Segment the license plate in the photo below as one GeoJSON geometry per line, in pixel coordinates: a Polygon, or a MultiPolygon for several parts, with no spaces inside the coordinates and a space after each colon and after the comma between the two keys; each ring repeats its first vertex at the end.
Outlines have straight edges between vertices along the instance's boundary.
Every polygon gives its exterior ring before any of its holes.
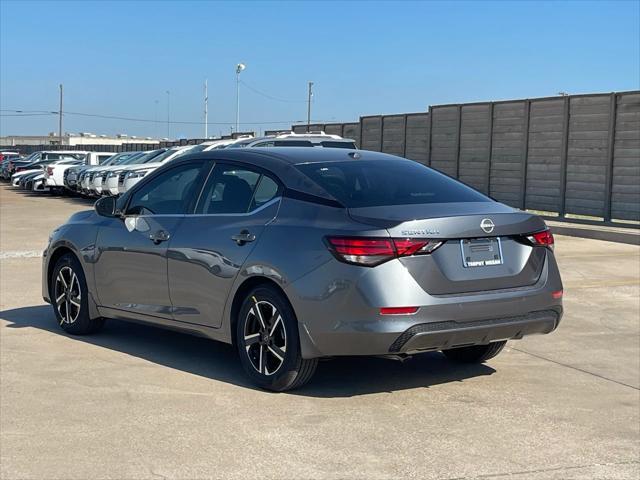
{"type": "Polygon", "coordinates": [[[493,238],[461,239],[460,243],[463,265],[466,268],[490,266],[499,265],[503,264],[503,258],[501,245],[501,241],[499,237],[493,238]]]}

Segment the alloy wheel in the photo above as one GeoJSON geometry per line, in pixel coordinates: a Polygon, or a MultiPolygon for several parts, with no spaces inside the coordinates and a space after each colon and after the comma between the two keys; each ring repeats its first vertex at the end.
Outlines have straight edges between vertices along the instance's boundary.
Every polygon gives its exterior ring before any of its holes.
{"type": "Polygon", "coordinates": [[[258,373],[268,376],[275,374],[281,367],[285,360],[287,345],[287,336],[283,318],[278,310],[272,303],[265,301],[259,301],[252,297],[254,303],[247,314],[244,324],[244,344],[246,353],[253,367],[258,373]]]}
{"type": "Polygon", "coordinates": [[[80,314],[81,306],[81,292],[79,279],[71,267],[65,265],[59,271],[55,281],[55,301],[57,310],[60,316],[60,324],[66,323],[71,324],[75,322],[80,314]]]}

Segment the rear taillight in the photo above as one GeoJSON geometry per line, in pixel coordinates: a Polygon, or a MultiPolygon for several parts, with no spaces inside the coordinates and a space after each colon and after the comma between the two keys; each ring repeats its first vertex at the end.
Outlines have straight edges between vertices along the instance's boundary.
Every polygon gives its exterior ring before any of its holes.
{"type": "Polygon", "coordinates": [[[51,176],[53,175],[53,168],[51,167],[47,167],[47,171],[46,169],[48,175],[51,176]]]}
{"type": "Polygon", "coordinates": [[[429,254],[441,245],[442,241],[437,241],[425,239],[385,238],[350,237],[328,237],[327,241],[330,249],[337,259],[347,263],[365,266],[375,266],[394,258],[416,255],[429,254]]]}
{"type": "Polygon", "coordinates": [[[534,233],[526,236],[527,240],[532,244],[536,246],[543,246],[552,249],[554,248],[554,239],[553,235],[549,229],[539,232],[534,233]]]}

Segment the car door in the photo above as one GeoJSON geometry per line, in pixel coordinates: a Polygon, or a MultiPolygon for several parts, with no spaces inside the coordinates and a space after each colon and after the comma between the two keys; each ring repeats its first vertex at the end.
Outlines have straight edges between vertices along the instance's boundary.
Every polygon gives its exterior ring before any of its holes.
{"type": "Polygon", "coordinates": [[[249,167],[222,163],[216,163],[199,199],[195,214],[185,217],[170,245],[168,256],[169,287],[176,320],[219,328],[226,300],[235,278],[260,237],[266,225],[275,218],[278,209],[280,188],[278,182],[268,174],[249,167]]]}
{"type": "Polygon", "coordinates": [[[186,213],[191,213],[212,162],[193,161],[160,171],[133,190],[126,205],[123,218],[109,218],[99,230],[96,243],[95,281],[100,306],[128,312],[132,315],[172,318],[167,279],[167,248],[186,213]]]}

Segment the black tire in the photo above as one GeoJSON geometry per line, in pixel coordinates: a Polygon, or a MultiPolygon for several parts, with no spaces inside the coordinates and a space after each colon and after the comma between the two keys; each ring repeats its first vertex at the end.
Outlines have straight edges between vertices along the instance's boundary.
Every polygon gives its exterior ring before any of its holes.
{"type": "Polygon", "coordinates": [[[448,359],[460,363],[482,363],[498,355],[503,349],[507,342],[505,341],[499,341],[483,345],[472,346],[443,350],[442,352],[448,359]]]}
{"type": "Polygon", "coordinates": [[[90,318],[88,303],[88,291],[85,276],[81,264],[73,254],[67,253],[57,261],[50,279],[50,292],[51,302],[57,322],[66,332],[76,335],[83,335],[96,332],[104,326],[104,318],[90,318]],[[60,300],[63,293],[64,299],[60,300]],[[62,280],[60,278],[62,271],[62,280]]]}
{"type": "Polygon", "coordinates": [[[301,358],[297,319],[292,307],[280,292],[269,286],[260,286],[249,292],[243,302],[236,320],[236,344],[241,363],[247,375],[260,387],[268,390],[280,392],[301,387],[309,381],[315,372],[317,365],[317,359],[305,359],[301,358]],[[261,318],[256,313],[259,307],[261,318]],[[252,338],[245,340],[246,336],[252,338]],[[285,350],[280,349],[284,346],[285,350]]]}

